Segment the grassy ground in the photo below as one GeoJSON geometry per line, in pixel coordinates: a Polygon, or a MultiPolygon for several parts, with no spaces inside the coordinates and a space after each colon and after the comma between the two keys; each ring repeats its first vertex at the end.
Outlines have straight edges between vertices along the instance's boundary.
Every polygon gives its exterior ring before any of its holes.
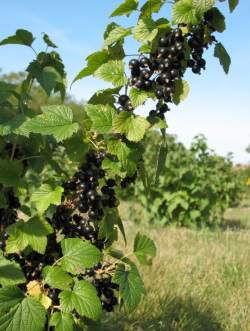
{"type": "Polygon", "coordinates": [[[186,229],[175,229],[171,228],[159,229],[145,228],[145,226],[132,226],[127,222],[127,229],[130,239],[138,230],[155,238],[158,248],[158,254],[152,268],[146,268],[142,269],[148,294],[143,300],[138,310],[127,317],[118,311],[97,329],[103,331],[211,331],[250,331],[250,208],[245,208],[229,210],[226,215],[227,225],[226,230],[213,232],[209,231],[193,231],[186,229]]]}

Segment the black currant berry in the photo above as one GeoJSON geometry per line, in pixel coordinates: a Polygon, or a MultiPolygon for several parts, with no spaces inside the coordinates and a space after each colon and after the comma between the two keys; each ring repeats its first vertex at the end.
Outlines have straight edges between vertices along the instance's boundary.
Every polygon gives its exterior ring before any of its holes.
{"type": "Polygon", "coordinates": [[[140,66],[140,62],[136,59],[133,59],[129,61],[129,68],[132,69],[140,66]]]}
{"type": "Polygon", "coordinates": [[[129,99],[130,98],[126,95],[122,95],[120,96],[119,97],[118,102],[121,106],[125,106],[126,103],[129,99]]]}

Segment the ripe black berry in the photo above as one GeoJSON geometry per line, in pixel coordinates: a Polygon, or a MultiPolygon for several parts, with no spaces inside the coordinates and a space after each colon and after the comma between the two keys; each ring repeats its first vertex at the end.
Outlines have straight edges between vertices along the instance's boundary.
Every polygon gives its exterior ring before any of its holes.
{"type": "Polygon", "coordinates": [[[127,100],[128,102],[129,98],[127,95],[122,95],[120,96],[119,97],[118,102],[121,106],[125,106],[127,100]]]}

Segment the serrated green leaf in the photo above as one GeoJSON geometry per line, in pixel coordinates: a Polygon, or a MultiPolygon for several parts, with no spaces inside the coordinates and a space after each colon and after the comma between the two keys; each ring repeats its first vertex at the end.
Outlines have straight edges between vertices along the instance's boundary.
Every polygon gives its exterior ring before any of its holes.
{"type": "Polygon", "coordinates": [[[239,0],[229,0],[229,7],[231,14],[233,12],[238,5],[239,4],[239,0]]]}
{"type": "Polygon", "coordinates": [[[118,94],[119,94],[120,88],[121,87],[116,87],[118,88],[110,88],[102,90],[97,91],[89,100],[88,103],[94,105],[101,104],[105,105],[108,104],[112,106],[115,102],[115,99],[113,95],[118,94]]]}
{"type": "Polygon", "coordinates": [[[105,105],[105,106],[101,104],[99,105],[95,105],[87,104],[84,109],[90,118],[92,123],[91,128],[91,130],[96,132],[99,133],[105,133],[109,132],[112,128],[113,120],[114,117],[116,112],[114,108],[109,105],[105,105]]]}
{"type": "Polygon", "coordinates": [[[40,331],[44,331],[45,324],[46,320],[46,312],[42,305],[38,301],[28,297],[25,298],[10,310],[4,314],[0,314],[0,331],[35,331],[33,330],[40,331]]]}
{"type": "Polygon", "coordinates": [[[79,128],[78,123],[73,123],[73,114],[72,110],[68,107],[63,105],[55,106],[50,106],[42,107],[43,114],[36,116],[30,120],[24,123],[23,128],[31,133],[39,133],[43,135],[53,135],[58,142],[66,139],[71,137],[79,128]]]}
{"type": "Polygon", "coordinates": [[[19,264],[13,261],[7,260],[9,259],[4,258],[2,253],[0,250],[0,285],[5,286],[15,285],[25,283],[26,279],[23,273],[19,264]]]}
{"type": "Polygon", "coordinates": [[[24,295],[23,291],[17,287],[13,286],[6,286],[1,288],[0,289],[0,319],[1,317],[3,312],[5,312],[14,307],[22,301],[25,296],[24,295]]]}
{"type": "Polygon", "coordinates": [[[152,41],[156,36],[158,32],[158,28],[154,21],[149,17],[145,17],[141,19],[140,19],[137,24],[133,30],[133,35],[136,40],[144,43],[152,41]]]}
{"type": "Polygon", "coordinates": [[[22,176],[22,164],[20,161],[14,160],[0,160],[0,183],[7,187],[15,187],[19,185],[21,174],[22,176]]]}
{"type": "Polygon", "coordinates": [[[225,73],[228,74],[230,67],[231,63],[231,59],[228,53],[224,47],[221,43],[217,43],[215,47],[214,54],[214,56],[218,58],[220,63],[223,68],[225,73]]]}
{"type": "Polygon", "coordinates": [[[140,10],[141,12],[140,17],[148,17],[153,13],[158,13],[161,8],[166,2],[165,0],[147,0],[147,2],[142,6],[140,10]]]}
{"type": "Polygon", "coordinates": [[[62,194],[64,190],[62,187],[58,186],[54,188],[53,188],[48,184],[43,184],[38,190],[32,193],[30,201],[35,203],[37,209],[40,214],[44,213],[48,208],[51,205],[58,205],[62,202],[61,201],[62,194]]]}
{"type": "Polygon", "coordinates": [[[144,118],[140,116],[136,116],[128,112],[122,112],[114,118],[113,125],[114,130],[118,133],[122,133],[126,135],[127,139],[134,142],[138,142],[139,141],[143,138],[147,128],[149,128],[150,125],[148,121],[144,118]]]}
{"type": "Polygon", "coordinates": [[[101,314],[102,309],[101,308],[101,304],[100,300],[97,295],[95,287],[87,281],[83,280],[76,283],[72,291],[64,291],[60,293],[59,297],[62,310],[66,312],[70,312],[74,309],[82,316],[89,318],[93,320],[98,320],[101,314]]]}
{"type": "Polygon", "coordinates": [[[49,97],[51,93],[55,87],[56,89],[57,83],[62,83],[62,78],[61,76],[55,68],[51,66],[47,66],[43,68],[40,75],[36,77],[38,81],[43,88],[47,94],[49,97]]]}
{"type": "Polygon", "coordinates": [[[52,314],[49,324],[50,326],[54,326],[55,327],[55,331],[73,331],[73,326],[74,322],[72,314],[61,312],[56,312],[52,314]]]}
{"type": "Polygon", "coordinates": [[[83,162],[84,158],[84,157],[89,149],[89,143],[83,136],[79,135],[74,135],[74,136],[68,139],[64,142],[64,146],[66,150],[66,152],[70,160],[74,162],[83,162]]]}
{"type": "Polygon", "coordinates": [[[49,36],[47,35],[49,34],[44,33],[43,35],[43,39],[45,43],[46,43],[48,47],[57,48],[58,46],[53,43],[55,42],[52,42],[49,36]]]}
{"type": "Polygon", "coordinates": [[[70,238],[68,239],[64,239],[61,243],[62,250],[63,256],[59,262],[63,269],[73,274],[77,274],[81,272],[85,268],[89,268],[99,262],[101,257],[101,252],[93,245],[89,241],[84,241],[78,238],[70,238]]]}
{"type": "Polygon", "coordinates": [[[193,0],[193,3],[195,7],[197,12],[201,15],[202,15],[207,11],[211,9],[214,5],[215,4],[215,0],[193,0]]]}
{"type": "Polygon", "coordinates": [[[130,151],[130,150],[126,144],[120,140],[112,139],[108,141],[107,146],[109,152],[114,155],[117,156],[118,159],[123,165],[126,164],[130,151]]]}
{"type": "Polygon", "coordinates": [[[144,91],[137,88],[131,88],[130,91],[129,96],[131,101],[134,108],[136,108],[141,105],[143,105],[146,100],[150,98],[155,98],[155,95],[153,91],[144,91]]]}
{"type": "Polygon", "coordinates": [[[131,312],[139,305],[142,296],[145,292],[143,282],[136,266],[136,265],[130,262],[130,269],[126,270],[125,264],[118,264],[116,268],[115,274],[113,278],[113,282],[119,285],[119,291],[120,295],[124,302],[124,305],[127,311],[131,312]]]}
{"type": "Polygon", "coordinates": [[[224,31],[226,27],[225,21],[225,17],[224,16],[220,11],[219,9],[214,7],[210,11],[211,19],[209,21],[209,25],[211,25],[216,31],[220,32],[220,33],[224,31]]]}
{"type": "Polygon", "coordinates": [[[193,0],[180,0],[174,4],[172,8],[172,17],[173,23],[178,24],[184,23],[187,24],[197,24],[199,21],[196,9],[194,5],[193,0]]]}
{"type": "Polygon", "coordinates": [[[111,45],[114,43],[119,42],[117,41],[122,41],[126,36],[130,35],[132,31],[131,28],[125,28],[121,26],[117,26],[117,27],[110,31],[110,32],[104,42],[104,46],[106,47],[111,45]]]}
{"type": "Polygon", "coordinates": [[[46,248],[47,242],[47,235],[51,234],[53,231],[52,227],[45,221],[43,221],[38,218],[34,217],[27,222],[24,222],[20,220],[16,223],[8,227],[6,231],[10,235],[7,241],[6,250],[8,253],[12,253],[19,252],[23,250],[30,245],[37,253],[44,254],[46,248]]]}
{"type": "Polygon", "coordinates": [[[110,16],[111,17],[120,16],[124,15],[129,16],[133,11],[137,9],[138,5],[138,0],[126,0],[114,10],[110,16]]]}
{"type": "Polygon", "coordinates": [[[153,240],[152,240],[146,236],[139,233],[137,233],[137,234],[134,241],[134,253],[138,260],[141,264],[150,265],[152,264],[152,260],[156,255],[156,247],[153,240]]]}
{"type": "Polygon", "coordinates": [[[186,99],[189,93],[190,89],[188,82],[185,80],[180,80],[182,79],[175,81],[175,85],[173,97],[173,102],[177,105],[182,101],[186,99]]]}
{"type": "Polygon", "coordinates": [[[72,84],[76,81],[93,74],[100,66],[108,61],[109,57],[108,51],[106,50],[101,50],[90,55],[86,58],[87,62],[87,66],[82,70],[79,73],[74,79],[72,83],[72,84]]]}
{"type": "Polygon", "coordinates": [[[0,41],[0,46],[10,44],[18,44],[27,46],[31,46],[33,42],[35,39],[32,34],[32,33],[26,30],[22,29],[18,29],[15,34],[7,38],[0,41]]]}
{"type": "Polygon", "coordinates": [[[120,86],[124,86],[127,82],[128,81],[125,75],[125,66],[123,61],[122,61],[113,60],[106,63],[101,66],[95,71],[94,76],[103,80],[111,83],[115,86],[119,87],[120,86]]]}
{"type": "Polygon", "coordinates": [[[58,266],[47,266],[43,269],[42,276],[43,274],[44,283],[48,284],[50,287],[59,289],[63,290],[70,289],[70,288],[73,283],[73,278],[60,267],[58,266]]]}
{"type": "Polygon", "coordinates": [[[12,113],[8,112],[10,113],[1,113],[0,118],[0,136],[5,136],[10,134],[13,133],[24,135],[28,136],[26,135],[24,131],[20,130],[20,127],[24,124],[27,119],[27,118],[24,114],[20,114],[12,113]]]}

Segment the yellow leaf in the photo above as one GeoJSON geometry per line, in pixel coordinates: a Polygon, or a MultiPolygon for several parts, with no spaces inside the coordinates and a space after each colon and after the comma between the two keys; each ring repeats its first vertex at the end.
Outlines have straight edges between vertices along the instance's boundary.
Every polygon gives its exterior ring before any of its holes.
{"type": "Polygon", "coordinates": [[[30,281],[27,285],[27,292],[30,296],[35,298],[39,298],[42,293],[41,285],[38,281],[34,280],[35,281],[30,281]]]}
{"type": "Polygon", "coordinates": [[[49,309],[49,308],[52,304],[52,300],[47,296],[48,295],[42,294],[40,301],[40,302],[44,307],[45,309],[49,309]]]}

